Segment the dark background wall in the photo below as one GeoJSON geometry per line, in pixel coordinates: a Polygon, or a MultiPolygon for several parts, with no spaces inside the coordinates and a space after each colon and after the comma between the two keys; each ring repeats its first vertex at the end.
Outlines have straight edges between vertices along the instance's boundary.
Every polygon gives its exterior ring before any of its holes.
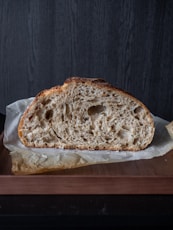
{"type": "Polygon", "coordinates": [[[169,120],[173,120],[173,1],[169,0],[76,0],[0,0],[0,113],[5,113],[5,106],[17,100],[34,96],[41,90],[58,84],[62,84],[67,77],[76,75],[86,77],[101,77],[118,87],[123,89],[131,93],[146,104],[152,113],[165,119],[169,120]]]}

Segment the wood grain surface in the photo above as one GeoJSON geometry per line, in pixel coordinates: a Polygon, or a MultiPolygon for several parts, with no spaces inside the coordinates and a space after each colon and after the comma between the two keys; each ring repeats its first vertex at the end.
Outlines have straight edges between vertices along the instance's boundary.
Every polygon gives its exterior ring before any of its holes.
{"type": "Polygon", "coordinates": [[[173,21],[173,1],[167,0],[164,1],[160,0],[145,1],[139,0],[116,0],[118,1],[106,0],[32,0],[26,1],[20,0],[6,1],[0,0],[0,112],[4,114],[6,106],[14,101],[36,95],[41,90],[58,84],[62,84],[67,77],[75,75],[89,77],[101,77],[108,81],[114,85],[128,91],[145,103],[152,113],[165,119],[169,120],[173,120],[173,108],[172,104],[173,92],[173,21]]]}
{"type": "Polygon", "coordinates": [[[37,175],[19,176],[12,175],[11,168],[11,158],[8,150],[3,147],[3,134],[1,134],[0,139],[1,142],[0,147],[0,194],[172,194],[173,192],[173,150],[163,156],[147,160],[141,160],[118,163],[95,165],[59,171],[57,172],[37,175]]]}

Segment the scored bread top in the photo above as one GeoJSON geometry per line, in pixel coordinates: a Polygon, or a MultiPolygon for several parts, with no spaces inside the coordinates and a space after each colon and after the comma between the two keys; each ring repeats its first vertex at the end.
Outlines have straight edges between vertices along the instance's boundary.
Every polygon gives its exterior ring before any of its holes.
{"type": "Polygon", "coordinates": [[[18,125],[18,135],[21,141],[24,145],[29,147],[44,148],[86,149],[95,150],[126,150],[137,151],[145,148],[152,142],[155,130],[153,118],[147,107],[140,101],[128,93],[120,89],[118,89],[102,79],[94,78],[71,77],[66,80],[62,86],[57,86],[44,90],[38,94],[23,114],[18,125]]]}

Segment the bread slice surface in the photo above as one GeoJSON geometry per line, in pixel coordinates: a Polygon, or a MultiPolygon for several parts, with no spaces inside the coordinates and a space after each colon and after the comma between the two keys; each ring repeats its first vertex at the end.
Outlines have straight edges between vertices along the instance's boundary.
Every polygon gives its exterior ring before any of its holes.
{"type": "Polygon", "coordinates": [[[18,126],[18,135],[22,143],[27,147],[42,148],[86,149],[91,150],[123,150],[136,151],[144,149],[152,142],[155,130],[153,118],[149,110],[141,101],[129,94],[109,84],[102,79],[94,78],[71,77],[66,80],[62,86],[57,86],[43,91],[39,93],[25,111],[20,120],[18,126]]]}

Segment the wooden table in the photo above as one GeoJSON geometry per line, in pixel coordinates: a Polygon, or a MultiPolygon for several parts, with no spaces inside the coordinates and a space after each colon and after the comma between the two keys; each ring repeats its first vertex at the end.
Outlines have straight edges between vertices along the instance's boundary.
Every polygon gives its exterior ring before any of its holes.
{"type": "Polygon", "coordinates": [[[24,226],[26,221],[31,229],[36,226],[49,227],[71,228],[86,229],[92,227],[107,227],[115,229],[115,227],[144,226],[157,226],[172,227],[173,209],[173,150],[161,157],[157,157],[149,160],[141,160],[128,162],[87,166],[76,169],[61,171],[55,174],[22,176],[16,176],[11,174],[11,159],[8,150],[3,147],[3,133],[0,136],[0,218],[1,226],[13,225],[17,223],[16,227],[24,226]]]}
{"type": "Polygon", "coordinates": [[[165,194],[173,194],[173,150],[161,157],[157,157],[147,160],[141,160],[118,163],[104,164],[88,166],[75,169],[70,169],[57,172],[53,174],[42,175],[16,176],[11,174],[11,159],[8,150],[3,145],[3,133],[0,137],[0,194],[86,194],[84,195],[93,194],[165,194]]]}

